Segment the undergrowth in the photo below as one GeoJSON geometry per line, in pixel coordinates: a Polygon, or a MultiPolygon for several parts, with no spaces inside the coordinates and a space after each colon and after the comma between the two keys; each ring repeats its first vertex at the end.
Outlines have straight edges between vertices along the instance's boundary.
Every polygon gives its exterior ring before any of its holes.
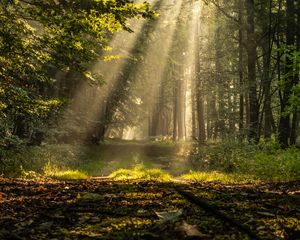
{"type": "Polygon", "coordinates": [[[108,176],[116,180],[127,180],[125,179],[135,180],[139,179],[152,180],[167,181],[171,180],[171,176],[167,173],[158,168],[147,169],[141,162],[134,167],[130,169],[120,169],[115,171],[108,176]]]}
{"type": "Polygon", "coordinates": [[[280,149],[277,145],[269,143],[270,144],[255,145],[232,142],[233,141],[226,141],[228,142],[218,143],[218,144],[195,148],[193,152],[189,156],[189,160],[192,164],[192,170],[199,172],[198,176],[201,180],[205,175],[210,174],[214,175],[219,178],[221,173],[224,174],[230,178],[234,178],[249,179],[267,181],[288,181],[300,179],[300,150],[294,147],[286,149],[280,149]],[[216,175],[216,171],[220,174],[216,175]]]}
{"type": "MultiPolygon", "coordinates": [[[[105,144],[101,146],[65,145],[50,145],[35,147],[29,147],[11,150],[0,150],[0,174],[9,177],[24,177],[28,178],[47,177],[62,179],[83,178],[94,176],[109,175],[115,179],[149,179],[170,180],[172,175],[176,170],[180,170],[184,173],[181,178],[200,181],[218,181],[226,183],[237,183],[263,181],[290,181],[300,179],[300,151],[298,148],[280,149],[276,144],[266,143],[259,145],[254,145],[243,143],[239,143],[232,141],[224,141],[224,142],[201,147],[196,145],[191,149],[189,153],[183,152],[180,156],[185,161],[178,161],[175,169],[168,169],[162,170],[151,163],[154,157],[160,157],[165,152],[164,158],[171,156],[172,151],[171,147],[165,148],[165,143],[162,143],[163,147],[158,149],[152,146],[143,149],[124,144],[116,150],[114,144],[105,144]],[[149,158],[149,152],[154,155],[149,158]],[[106,171],[102,170],[106,167],[106,171]]],[[[172,150],[178,155],[178,146],[172,150]]],[[[177,161],[178,158],[173,158],[172,161],[177,161]]]]}

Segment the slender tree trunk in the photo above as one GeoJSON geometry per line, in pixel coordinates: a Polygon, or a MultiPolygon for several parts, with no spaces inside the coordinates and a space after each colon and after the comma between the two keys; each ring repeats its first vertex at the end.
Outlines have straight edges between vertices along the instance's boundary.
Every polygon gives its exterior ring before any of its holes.
{"type": "Polygon", "coordinates": [[[269,3],[268,10],[269,8],[268,16],[269,18],[268,22],[268,26],[264,27],[264,32],[268,32],[268,36],[267,38],[263,43],[263,79],[264,103],[264,137],[267,141],[271,138],[272,130],[272,119],[271,98],[271,85],[270,70],[271,54],[272,48],[271,41],[272,37],[271,30],[272,21],[271,23],[272,5],[272,0],[270,0],[269,3]]]}
{"type": "MultiPolygon", "coordinates": [[[[286,77],[283,93],[281,104],[281,112],[279,124],[279,132],[278,136],[279,144],[284,148],[288,147],[289,143],[290,133],[291,135],[290,114],[286,114],[286,109],[288,105],[288,101],[291,91],[293,84],[293,77],[295,76],[286,77]]],[[[286,30],[286,38],[287,46],[291,46],[295,43],[294,40],[295,40],[294,35],[294,1],[292,0],[286,0],[286,18],[287,20],[286,25],[287,23],[286,30]]],[[[288,56],[286,59],[285,73],[288,74],[292,72],[293,70],[292,61],[288,56]]],[[[288,51],[287,55],[289,55],[291,51],[288,51]]]]}
{"type": "Polygon", "coordinates": [[[196,122],[196,105],[195,101],[196,103],[195,92],[195,79],[192,79],[191,97],[191,106],[192,122],[192,137],[194,140],[197,136],[196,127],[197,129],[196,122]]]}
{"type": "MultiPolygon", "coordinates": [[[[178,88],[177,93],[178,93],[177,98],[177,108],[178,106],[177,113],[177,118],[178,124],[177,122],[178,130],[178,140],[182,140],[184,136],[184,122],[183,105],[184,101],[183,94],[183,80],[180,78],[177,83],[178,83],[177,88],[178,88]]],[[[180,71],[180,75],[182,74],[182,71],[180,71]]]]}
{"type": "Polygon", "coordinates": [[[256,70],[256,45],[255,41],[254,20],[254,0],[247,0],[247,25],[248,23],[247,32],[247,43],[248,65],[248,76],[249,98],[249,130],[248,137],[249,141],[253,141],[258,144],[259,138],[258,134],[259,112],[259,108],[257,96],[256,70]]]}
{"type": "Polygon", "coordinates": [[[238,49],[239,55],[238,53],[239,61],[239,86],[240,90],[239,101],[239,132],[240,140],[242,141],[244,137],[244,81],[243,62],[243,25],[242,16],[243,4],[243,0],[239,0],[239,8],[238,17],[239,25],[238,40],[239,38],[238,45],[238,49]]]}
{"type": "MultiPolygon", "coordinates": [[[[293,113],[291,134],[290,137],[290,144],[295,146],[297,138],[297,133],[299,122],[299,116],[297,112],[295,110],[293,113]]],[[[298,1],[297,5],[296,12],[297,19],[296,26],[298,26],[296,29],[296,50],[299,51],[300,51],[300,4],[298,1]]],[[[296,67],[295,71],[296,73],[294,77],[294,83],[295,85],[299,83],[299,73],[300,69],[296,67]]]]}
{"type": "Polygon", "coordinates": [[[178,105],[177,107],[178,102],[177,97],[178,99],[178,91],[177,84],[178,86],[177,81],[179,80],[176,80],[173,92],[173,141],[176,141],[178,136],[178,118],[177,120],[178,115],[177,110],[178,112],[178,105]]]}
{"type": "Polygon", "coordinates": [[[197,18],[196,30],[195,39],[195,72],[196,92],[196,98],[197,98],[196,102],[197,110],[198,130],[198,138],[199,144],[206,144],[205,119],[204,118],[204,109],[203,96],[201,80],[200,75],[200,55],[199,57],[200,51],[200,42],[199,37],[200,39],[199,30],[199,18],[197,18]]]}
{"type": "MultiPolygon", "coordinates": [[[[222,51],[221,41],[220,37],[221,25],[219,19],[219,14],[221,14],[218,8],[215,13],[216,24],[215,39],[215,83],[217,84],[218,104],[218,125],[217,123],[219,135],[221,136],[221,137],[225,135],[226,130],[225,121],[225,105],[226,103],[224,93],[224,85],[222,77],[222,66],[221,62],[222,54],[221,49],[222,51]]],[[[219,1],[217,0],[216,2],[218,6],[219,5],[219,1]]]]}

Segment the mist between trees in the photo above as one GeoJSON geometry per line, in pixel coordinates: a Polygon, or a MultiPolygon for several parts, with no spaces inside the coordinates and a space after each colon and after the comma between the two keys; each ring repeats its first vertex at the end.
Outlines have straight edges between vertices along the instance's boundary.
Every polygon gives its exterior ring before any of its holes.
{"type": "Polygon", "coordinates": [[[262,144],[273,143],[282,148],[297,146],[300,100],[299,69],[300,63],[299,2],[294,0],[263,1],[245,0],[206,0],[202,1],[186,0],[161,0],[139,3],[112,0],[104,1],[32,1],[15,0],[0,2],[0,122],[0,145],[3,150],[42,144],[99,144],[111,139],[153,141],[191,141],[200,147],[211,143],[232,140],[237,143],[262,144]]]}

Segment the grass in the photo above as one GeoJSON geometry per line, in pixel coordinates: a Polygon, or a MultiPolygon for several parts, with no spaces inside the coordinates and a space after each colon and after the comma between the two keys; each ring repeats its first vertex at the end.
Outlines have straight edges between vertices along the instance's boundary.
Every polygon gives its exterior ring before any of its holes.
{"type": "Polygon", "coordinates": [[[237,184],[254,183],[258,183],[260,179],[258,179],[253,176],[243,174],[231,173],[225,173],[214,171],[208,171],[204,172],[198,171],[190,171],[190,172],[179,177],[185,180],[192,180],[202,182],[214,182],[216,181],[225,184],[237,184]]]}
{"type": "Polygon", "coordinates": [[[85,179],[89,177],[88,174],[82,171],[75,169],[76,170],[71,169],[67,169],[63,170],[64,169],[58,169],[60,168],[56,166],[51,164],[49,161],[45,166],[44,169],[43,177],[55,179],[62,179],[60,180],[67,179],[85,179]]]}
{"type": "Polygon", "coordinates": [[[195,172],[201,172],[201,174],[192,173],[193,176],[197,175],[197,178],[202,179],[209,175],[208,179],[212,178],[212,176],[217,179],[224,179],[223,174],[228,179],[232,179],[232,181],[257,180],[272,182],[273,181],[291,181],[300,179],[300,152],[298,148],[280,149],[276,145],[268,144],[257,145],[243,144],[231,141],[225,142],[207,146],[207,147],[196,148],[190,156],[190,160],[193,166],[192,170],[195,172]]]}
{"type": "Polygon", "coordinates": [[[156,179],[170,181],[172,174],[182,174],[183,179],[202,181],[219,181],[225,183],[238,183],[262,181],[291,181],[300,179],[300,150],[296,148],[291,148],[284,150],[273,144],[267,143],[259,145],[254,145],[229,141],[201,147],[196,146],[191,151],[192,143],[186,143],[181,146],[177,143],[172,147],[162,141],[160,148],[159,142],[152,143],[147,142],[138,144],[123,144],[108,143],[98,146],[68,145],[50,145],[13,150],[0,150],[0,174],[9,177],[21,177],[29,178],[48,177],[64,179],[86,178],[90,176],[105,176],[109,175],[115,179],[156,179]],[[163,161],[159,162],[158,158],[168,159],[176,164],[169,169],[163,161]],[[164,172],[159,167],[166,168],[164,172]]]}
{"type": "Polygon", "coordinates": [[[120,169],[113,172],[108,176],[116,180],[135,180],[140,179],[149,180],[168,181],[172,180],[171,179],[171,175],[165,172],[160,169],[154,168],[150,169],[146,169],[144,165],[141,163],[136,166],[130,169],[120,169]]]}
{"type": "Polygon", "coordinates": [[[45,174],[44,176],[50,178],[63,180],[66,179],[85,179],[89,177],[87,174],[81,171],[77,170],[58,170],[60,171],[53,172],[49,174],[45,174]]]}

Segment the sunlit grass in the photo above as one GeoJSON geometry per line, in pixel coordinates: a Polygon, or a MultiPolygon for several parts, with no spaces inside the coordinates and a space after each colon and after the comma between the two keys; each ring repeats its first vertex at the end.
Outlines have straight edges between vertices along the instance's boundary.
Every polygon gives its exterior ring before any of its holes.
{"type": "Polygon", "coordinates": [[[235,173],[225,173],[214,171],[207,171],[203,172],[199,171],[190,171],[189,173],[185,174],[180,177],[181,178],[185,180],[192,180],[202,182],[212,182],[217,181],[226,184],[236,184],[253,183],[257,183],[260,181],[259,180],[252,176],[235,173]]]}
{"type": "Polygon", "coordinates": [[[49,162],[45,165],[44,169],[44,173],[43,176],[47,178],[60,179],[85,179],[89,177],[85,172],[75,169],[74,170],[72,169],[62,170],[57,167],[58,166],[53,165],[49,162]]]}
{"type": "Polygon", "coordinates": [[[140,163],[141,164],[139,164],[133,168],[129,169],[119,169],[111,173],[109,176],[110,177],[116,180],[134,180],[138,179],[149,180],[168,181],[171,180],[171,176],[167,173],[158,168],[146,169],[144,165],[140,163]]]}
{"type": "Polygon", "coordinates": [[[78,170],[61,170],[63,171],[58,171],[46,176],[47,177],[58,179],[85,179],[89,177],[87,174],[78,170]]]}

